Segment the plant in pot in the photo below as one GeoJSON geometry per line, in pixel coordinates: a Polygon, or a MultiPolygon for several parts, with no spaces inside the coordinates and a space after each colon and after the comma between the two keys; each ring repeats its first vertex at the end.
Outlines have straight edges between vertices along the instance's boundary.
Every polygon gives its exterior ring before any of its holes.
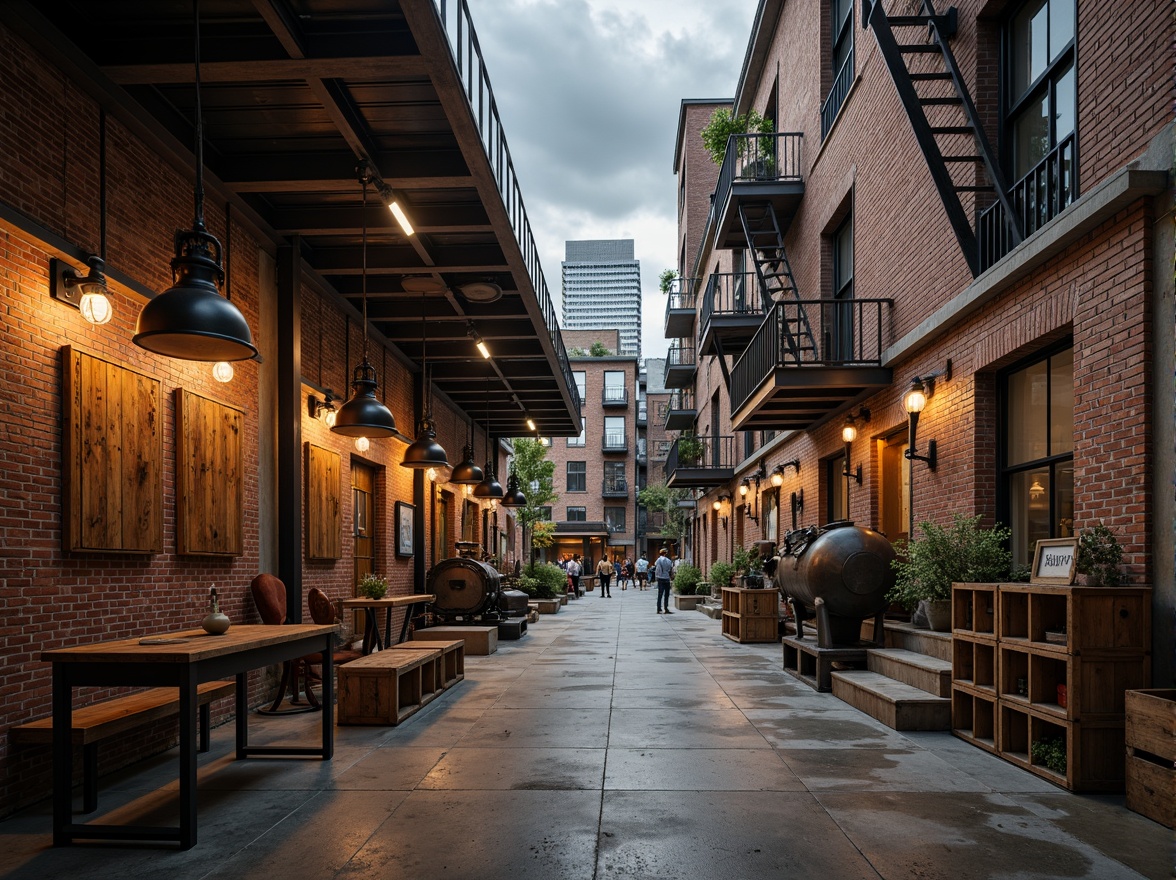
{"type": "Polygon", "coordinates": [[[1036,739],[1031,745],[1030,753],[1033,763],[1044,767],[1052,772],[1065,776],[1067,769],[1067,757],[1066,744],[1064,738],[1059,737],[1036,739]]]}
{"type": "Polygon", "coordinates": [[[702,462],[705,452],[705,444],[701,437],[689,433],[684,433],[678,438],[677,445],[679,463],[685,466],[695,466],[702,462]]]}
{"type": "Polygon", "coordinates": [[[675,282],[679,276],[677,271],[673,269],[664,269],[659,276],[659,289],[662,294],[668,295],[671,291],[675,282]]]}
{"type": "MultiPolygon", "coordinates": [[[[734,116],[728,108],[718,108],[700,133],[704,146],[715,164],[721,166],[725,159],[731,136],[745,134],[770,134],[773,130],[773,123],[754,110],[750,110],[739,116],[734,116]]],[[[760,178],[770,176],[774,160],[768,139],[754,138],[739,138],[737,142],[738,159],[741,163],[740,176],[760,178]]]]}
{"type": "Polygon", "coordinates": [[[387,591],[387,581],[382,577],[373,573],[369,573],[364,576],[357,586],[356,591],[358,596],[365,598],[376,599],[380,599],[384,597],[387,591]]]}
{"type": "Polygon", "coordinates": [[[716,561],[710,565],[709,576],[713,594],[720,597],[722,588],[731,585],[731,581],[737,570],[733,564],[722,561],[716,561]]]}
{"type": "Polygon", "coordinates": [[[1114,532],[1101,522],[1093,527],[1082,529],[1079,534],[1078,554],[1076,563],[1077,571],[1084,576],[1086,584],[1090,586],[1118,586],[1122,581],[1122,548],[1114,532]]]}
{"type": "Polygon", "coordinates": [[[749,588],[763,588],[763,576],[759,565],[760,557],[758,547],[753,546],[750,550],[742,547],[736,549],[732,559],[737,572],[741,574],[744,587],[749,588]]]}
{"type": "Polygon", "coordinates": [[[695,595],[698,585],[701,581],[701,572],[698,567],[688,563],[683,563],[678,566],[677,572],[673,576],[672,587],[674,592],[684,596],[695,595]]]}
{"type": "Polygon", "coordinates": [[[951,526],[946,527],[925,521],[918,525],[923,537],[896,546],[900,556],[891,562],[896,574],[895,585],[887,598],[910,610],[923,601],[927,601],[926,610],[931,630],[949,631],[951,627],[951,592],[953,583],[976,583],[995,582],[1007,578],[1012,559],[1007,543],[1012,534],[1010,529],[1000,526],[985,529],[979,527],[981,516],[969,517],[955,513],[951,526]]]}

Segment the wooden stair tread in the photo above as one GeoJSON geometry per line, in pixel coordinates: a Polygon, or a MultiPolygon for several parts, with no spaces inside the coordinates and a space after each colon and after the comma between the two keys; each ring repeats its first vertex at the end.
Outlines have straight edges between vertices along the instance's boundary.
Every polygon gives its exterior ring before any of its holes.
{"type": "Polygon", "coordinates": [[[875,648],[869,649],[868,653],[877,655],[920,668],[933,673],[951,672],[952,662],[917,652],[899,648],[875,648]]]}
{"type": "Polygon", "coordinates": [[[927,692],[877,673],[857,670],[850,671],[836,671],[832,673],[832,679],[869,692],[890,703],[915,703],[950,706],[951,698],[938,697],[927,692]]]}

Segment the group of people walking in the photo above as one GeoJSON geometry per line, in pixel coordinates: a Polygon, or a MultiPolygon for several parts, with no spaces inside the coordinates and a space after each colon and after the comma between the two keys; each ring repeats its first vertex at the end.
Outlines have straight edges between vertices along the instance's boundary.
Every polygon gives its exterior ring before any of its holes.
{"type": "MultiPolygon", "coordinates": [[[[656,605],[658,614],[671,614],[669,607],[669,595],[675,565],[663,547],[651,568],[647,555],[643,552],[635,564],[628,556],[622,561],[618,559],[610,562],[605,556],[601,558],[595,568],[602,598],[611,598],[611,587],[614,577],[620,589],[625,590],[631,582],[637,590],[647,590],[651,573],[657,589],[656,605]]],[[[568,577],[568,591],[578,596],[584,596],[580,581],[584,573],[584,564],[579,554],[560,557],[559,564],[566,572],[568,577]]]]}

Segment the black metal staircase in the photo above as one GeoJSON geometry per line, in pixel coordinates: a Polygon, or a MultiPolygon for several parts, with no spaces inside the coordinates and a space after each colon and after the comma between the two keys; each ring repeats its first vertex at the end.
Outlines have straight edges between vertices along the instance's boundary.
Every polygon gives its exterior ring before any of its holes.
{"type": "Polygon", "coordinates": [[[748,247],[752,254],[762,296],[765,314],[777,302],[792,302],[799,304],[782,329],[782,347],[797,364],[815,357],[816,344],[805,309],[800,303],[799,292],[790,267],[782,234],[773,208],[770,203],[753,204],[739,204],[739,214],[748,247]]]}
{"type": "Polygon", "coordinates": [[[882,0],[862,0],[862,26],[871,28],[944,205],[949,220],[973,276],[981,274],[977,234],[961,196],[973,193],[973,215],[977,213],[974,201],[976,194],[990,192],[1003,207],[1008,224],[1008,235],[1014,245],[1022,240],[1023,233],[1008,194],[1008,189],[948,41],[956,32],[957,14],[954,6],[937,15],[932,0],[922,0],[923,15],[887,15],[882,0]],[[982,162],[988,183],[957,183],[956,175],[982,162]],[[918,30],[926,30],[929,42],[916,42],[918,30]],[[903,43],[896,36],[896,31],[903,35],[903,43]]]}

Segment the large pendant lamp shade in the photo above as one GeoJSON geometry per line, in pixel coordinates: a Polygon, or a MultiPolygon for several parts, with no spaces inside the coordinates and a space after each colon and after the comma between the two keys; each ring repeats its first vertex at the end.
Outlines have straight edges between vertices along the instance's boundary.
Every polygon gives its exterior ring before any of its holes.
{"type": "Polygon", "coordinates": [[[472,489],[472,493],[475,497],[489,499],[501,499],[505,496],[503,488],[496,478],[492,461],[488,459],[484,470],[485,474],[484,479],[472,489]]]}
{"type": "Polygon", "coordinates": [[[177,230],[174,237],[174,257],[171,263],[173,282],[170,288],[148,302],[139,315],[133,342],[146,350],[173,358],[210,362],[244,360],[258,355],[248,324],[236,306],[220,293],[225,278],[221,260],[221,243],[206,230],[203,213],[203,136],[200,94],[199,2],[194,2],[195,32],[195,150],[196,178],[194,191],[195,213],[192,230],[177,230]]]}
{"type": "Polygon", "coordinates": [[[517,475],[512,466],[508,481],[504,497],[501,503],[504,507],[521,507],[526,505],[527,499],[520,489],[517,475]]]}
{"type": "Polygon", "coordinates": [[[363,163],[357,170],[363,191],[362,262],[362,289],[364,341],[362,363],[355,368],[352,381],[353,396],[339,409],[331,432],[345,436],[369,438],[386,438],[398,433],[392,412],[375,396],[378,385],[375,368],[369,363],[367,354],[368,336],[366,276],[367,254],[366,207],[367,188],[372,179],[370,169],[363,163]]]}
{"type": "Polygon", "coordinates": [[[461,485],[476,485],[482,481],[484,477],[482,469],[475,464],[473,460],[474,451],[471,443],[467,442],[462,451],[462,460],[452,471],[449,482],[461,485]]]}
{"type": "Polygon", "coordinates": [[[422,349],[421,366],[422,398],[424,413],[417,426],[417,437],[407,450],[400,466],[411,469],[424,469],[449,466],[446,451],[436,440],[436,432],[431,410],[431,378],[427,361],[427,328],[426,323],[427,307],[426,294],[422,289],[422,302],[421,329],[422,349]]]}

